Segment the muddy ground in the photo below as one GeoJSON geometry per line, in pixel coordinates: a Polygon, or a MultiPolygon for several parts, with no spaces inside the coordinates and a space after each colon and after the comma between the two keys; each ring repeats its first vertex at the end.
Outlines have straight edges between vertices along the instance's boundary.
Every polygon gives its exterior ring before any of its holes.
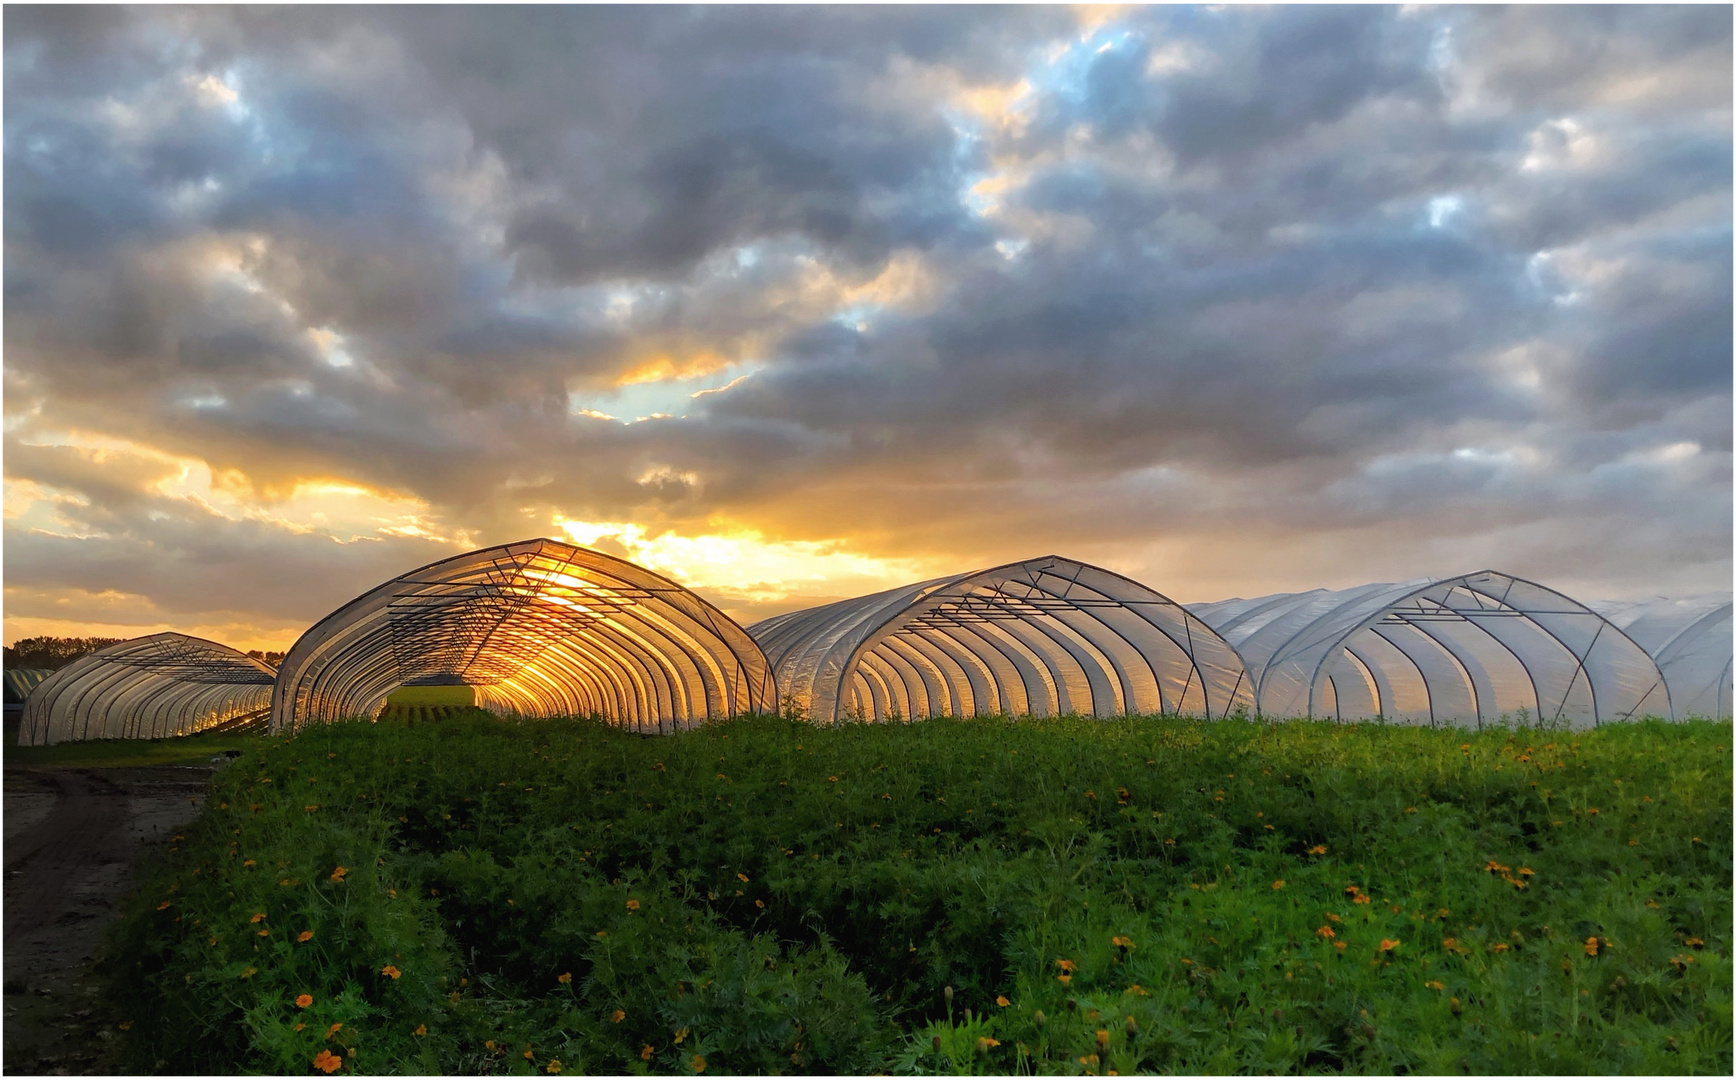
{"type": "Polygon", "coordinates": [[[118,917],[121,901],[133,886],[133,867],[197,815],[216,764],[110,769],[5,768],[4,779],[4,1067],[6,1074],[97,1074],[118,1072],[117,1035],[125,1011],[102,996],[92,967],[101,950],[105,931],[118,917]]]}

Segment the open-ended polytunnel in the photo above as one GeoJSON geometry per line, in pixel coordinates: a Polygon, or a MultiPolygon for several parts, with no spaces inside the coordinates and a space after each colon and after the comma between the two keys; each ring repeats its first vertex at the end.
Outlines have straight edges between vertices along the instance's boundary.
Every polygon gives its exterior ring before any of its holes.
{"type": "Polygon", "coordinates": [[[915,584],[763,620],[748,629],[771,660],[784,693],[814,721],[828,724],[852,717],[874,720],[945,715],[1080,713],[1099,716],[1166,712],[1218,717],[1252,704],[1249,681],[1234,649],[1184,607],[1143,585],[1106,570],[1055,555],[915,584]]]}
{"type": "Polygon", "coordinates": [[[1600,614],[1562,594],[1507,574],[1486,571],[1459,577],[1221,601],[1189,607],[1238,648],[1254,681],[1259,713],[1267,717],[1376,718],[1408,723],[1478,726],[1516,719],[1577,728],[1650,715],[1672,716],[1665,679],[1648,653],[1600,614]]]}
{"type": "Polygon", "coordinates": [[[598,716],[638,731],[667,731],[742,713],[776,708],[775,682],[762,651],[740,626],[689,590],[625,560],[557,541],[536,539],[473,551],[443,560],[386,582],[322,619],[299,639],[284,658],[272,703],[272,731],[290,731],[307,723],[376,715],[389,693],[402,685],[458,682],[473,688],[477,705],[500,714],[526,716],[598,716]]]}
{"type": "Polygon", "coordinates": [[[1728,594],[1678,599],[1660,598],[1630,603],[1603,603],[1595,607],[1651,654],[1668,685],[1675,718],[1695,717],[1724,719],[1732,717],[1732,604],[1728,594]]]}
{"type": "Polygon", "coordinates": [[[261,662],[219,643],[170,632],[124,641],[81,658],[53,672],[31,690],[22,709],[19,745],[42,745],[76,740],[133,738],[150,739],[193,734],[260,721],[270,706],[274,671],[261,662]]]}

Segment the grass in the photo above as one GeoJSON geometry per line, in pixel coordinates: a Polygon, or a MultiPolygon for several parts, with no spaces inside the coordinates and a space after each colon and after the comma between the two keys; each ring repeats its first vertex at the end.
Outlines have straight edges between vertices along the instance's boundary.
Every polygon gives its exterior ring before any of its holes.
{"type": "Polygon", "coordinates": [[[110,971],[132,1020],[129,1049],[139,1070],[184,1072],[733,1073],[1479,1072],[1484,1073],[1730,1072],[1731,1064],[1731,725],[1638,723],[1578,733],[1136,719],[956,720],[827,729],[760,717],[649,739],[581,721],[505,724],[478,712],[431,723],[341,724],[259,743],[216,779],[206,812],[149,876],[114,938],[110,971]]]}
{"type": "Polygon", "coordinates": [[[177,765],[208,762],[215,756],[231,752],[240,753],[259,748],[265,736],[255,733],[238,734],[205,734],[154,740],[99,740],[70,742],[44,746],[19,746],[10,740],[4,746],[4,763],[10,767],[57,769],[88,768],[120,768],[177,765]]]}

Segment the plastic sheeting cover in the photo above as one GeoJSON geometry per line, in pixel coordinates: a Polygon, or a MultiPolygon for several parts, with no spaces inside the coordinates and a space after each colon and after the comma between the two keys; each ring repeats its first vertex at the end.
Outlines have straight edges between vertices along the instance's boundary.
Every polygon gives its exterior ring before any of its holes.
{"type": "Polygon", "coordinates": [[[1143,585],[1106,570],[1055,555],[915,584],[763,620],[748,628],[774,665],[781,688],[815,722],[830,723],[854,717],[879,720],[939,715],[1182,713],[1216,717],[1252,705],[1251,685],[1235,650],[1180,605],[1143,585]]]}
{"type": "Polygon", "coordinates": [[[19,745],[42,745],[76,740],[131,738],[151,739],[192,734],[259,716],[269,706],[274,672],[263,663],[219,643],[175,633],[161,633],[118,643],[83,657],[49,675],[30,692],[22,710],[19,745]]]}
{"type": "Polygon", "coordinates": [[[662,731],[776,706],[775,682],[762,651],[738,624],[680,585],[625,560],[550,539],[536,539],[474,551],[434,563],[383,584],[318,622],[294,644],[281,666],[273,702],[272,731],[292,730],[306,723],[374,715],[392,690],[409,682],[445,678],[471,685],[479,706],[502,714],[532,716],[597,715],[640,731],[662,731]]]}
{"type": "Polygon", "coordinates": [[[1592,604],[1652,655],[1668,684],[1675,718],[1701,717],[1726,720],[1732,716],[1732,601],[1727,593],[1675,599],[1659,598],[1636,602],[1605,602],[1592,604]]]}
{"type": "Polygon", "coordinates": [[[1663,675],[1643,649],[1595,611],[1551,589],[1498,572],[1486,571],[1459,577],[1195,604],[1189,608],[1238,647],[1254,680],[1260,713],[1271,717],[1381,718],[1411,723],[1481,725],[1522,718],[1577,727],[1647,715],[1672,716],[1663,675]]]}

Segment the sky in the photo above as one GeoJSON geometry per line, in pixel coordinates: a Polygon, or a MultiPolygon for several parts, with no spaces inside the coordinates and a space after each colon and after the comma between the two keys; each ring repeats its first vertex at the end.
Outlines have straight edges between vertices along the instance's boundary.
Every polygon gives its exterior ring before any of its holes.
{"type": "Polygon", "coordinates": [[[929,577],[1055,552],[1121,571],[1182,602],[1499,569],[1593,600],[1729,590],[1732,570],[1732,14],[1729,7],[96,8],[6,6],[4,13],[4,636],[189,632],[245,648],[281,649],[333,608],[396,574],[473,547],[549,535],[624,556],[690,585],[742,622],[929,577]]]}

